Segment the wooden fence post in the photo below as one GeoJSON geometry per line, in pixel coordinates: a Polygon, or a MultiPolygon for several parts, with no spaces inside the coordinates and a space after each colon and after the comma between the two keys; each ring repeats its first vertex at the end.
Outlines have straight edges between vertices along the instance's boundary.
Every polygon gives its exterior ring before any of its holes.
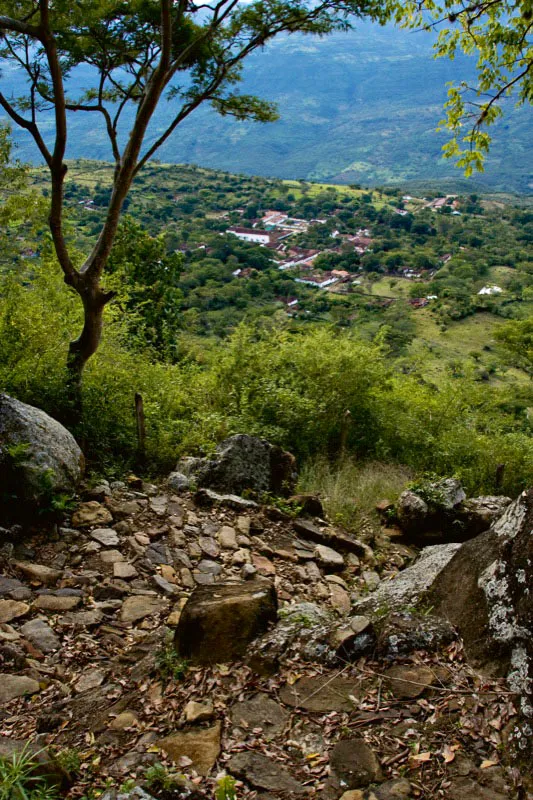
{"type": "Polygon", "coordinates": [[[135,393],[135,411],[137,431],[138,451],[140,461],[144,462],[146,454],[146,431],[144,411],[143,400],[141,393],[135,393]]]}
{"type": "Polygon", "coordinates": [[[340,453],[341,457],[344,457],[346,449],[348,435],[350,426],[352,421],[351,414],[350,410],[348,409],[344,412],[341,430],[340,449],[340,453]]]}

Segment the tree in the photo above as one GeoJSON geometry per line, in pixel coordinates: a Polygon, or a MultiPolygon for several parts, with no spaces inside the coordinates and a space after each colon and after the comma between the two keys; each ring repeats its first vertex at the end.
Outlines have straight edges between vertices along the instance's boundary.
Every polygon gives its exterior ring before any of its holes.
{"type": "Polygon", "coordinates": [[[511,321],[502,326],[495,331],[495,337],[505,348],[515,364],[526,371],[529,374],[533,375],[533,317],[522,320],[511,321]]]}
{"type": "Polygon", "coordinates": [[[489,149],[491,138],[487,130],[502,114],[502,107],[506,99],[514,96],[519,104],[533,103],[533,0],[409,0],[396,3],[396,19],[409,27],[439,31],[435,47],[436,55],[453,59],[459,50],[477,57],[477,83],[473,86],[464,81],[450,86],[446,106],[446,116],[440,125],[451,130],[452,138],[444,147],[446,157],[457,159],[457,164],[469,175],[475,170],[483,171],[484,158],[489,149]]]}
{"type": "Polygon", "coordinates": [[[25,97],[14,98],[0,91],[0,105],[15,124],[31,134],[49,170],[51,190],[49,224],[55,250],[66,283],[79,295],[85,312],[81,335],[70,343],[68,358],[69,382],[73,401],[79,410],[82,371],[89,358],[96,352],[101,338],[104,309],[114,294],[101,283],[118,228],[120,215],[133,179],[186,117],[207,101],[220,113],[265,122],[277,117],[273,105],[234,91],[244,59],[279,34],[299,32],[321,35],[349,27],[355,16],[385,22],[386,12],[379,0],[256,0],[246,4],[231,0],[195,4],[189,0],[85,0],[4,0],[0,16],[1,60],[24,70],[28,79],[25,97]],[[113,185],[102,227],[95,245],[81,266],[77,266],[65,234],[64,219],[64,185],[67,168],[65,158],[69,129],[69,112],[84,113],[98,117],[105,127],[115,163],[113,185]],[[97,74],[97,88],[72,97],[65,83],[79,65],[90,65],[97,74]],[[173,116],[167,128],[150,140],[147,135],[153,114],[165,95],[173,105],[173,116]],[[53,143],[49,148],[39,124],[39,110],[53,106],[55,123],[53,143]],[[129,131],[123,131],[124,111],[130,104],[137,108],[129,131]]]}

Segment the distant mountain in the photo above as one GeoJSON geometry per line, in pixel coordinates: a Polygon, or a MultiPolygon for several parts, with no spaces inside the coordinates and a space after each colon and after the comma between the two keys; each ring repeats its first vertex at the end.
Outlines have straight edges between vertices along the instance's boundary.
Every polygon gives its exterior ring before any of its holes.
{"type": "MultiPolygon", "coordinates": [[[[160,151],[159,160],[176,163],[194,163],[208,167],[258,175],[365,184],[407,183],[413,181],[465,186],[458,171],[441,157],[441,147],[447,135],[435,133],[446,95],[446,81],[472,76],[473,66],[466,58],[433,60],[429,35],[366,24],[359,25],[356,30],[320,39],[300,36],[288,36],[276,41],[247,61],[242,89],[278,103],[282,119],[272,124],[243,123],[216,115],[211,109],[202,108],[186,121],[160,151]]],[[[485,174],[475,181],[474,188],[533,193],[533,157],[530,109],[509,108],[506,117],[494,129],[494,143],[485,174]]],[[[103,127],[95,125],[94,116],[73,114],[68,156],[107,159],[111,158],[103,127]]],[[[24,133],[16,133],[20,157],[36,161],[36,150],[24,133]]],[[[172,104],[163,103],[149,134],[152,140],[172,114],[172,104]]],[[[16,88],[23,79],[20,73],[4,74],[1,83],[16,88]]],[[[93,78],[89,70],[78,70],[75,83],[87,87],[93,78]]],[[[52,117],[45,119],[45,129],[51,130],[52,117]]]]}

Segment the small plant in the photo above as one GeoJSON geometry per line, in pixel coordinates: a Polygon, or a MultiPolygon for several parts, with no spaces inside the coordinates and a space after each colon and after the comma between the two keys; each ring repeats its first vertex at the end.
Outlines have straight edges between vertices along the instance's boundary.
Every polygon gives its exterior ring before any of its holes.
{"type": "Polygon", "coordinates": [[[27,747],[9,757],[0,757],[0,800],[57,800],[57,790],[53,787],[49,786],[45,776],[37,771],[38,766],[42,768],[37,761],[38,754],[27,747]]]}
{"type": "Polygon", "coordinates": [[[48,469],[39,476],[39,482],[42,496],[40,514],[46,514],[60,515],[66,512],[73,510],[75,504],[73,496],[62,493],[59,493],[54,490],[54,470],[48,469]]]}
{"type": "Polygon", "coordinates": [[[158,761],[146,770],[144,780],[146,787],[152,790],[169,792],[183,785],[184,777],[181,773],[171,771],[158,761]]]}
{"type": "Polygon", "coordinates": [[[172,680],[182,680],[188,669],[188,662],[180,657],[173,646],[172,639],[168,639],[157,655],[157,667],[161,676],[165,681],[172,680]]]}
{"type": "Polygon", "coordinates": [[[223,776],[217,780],[217,787],[215,793],[215,800],[236,800],[237,797],[236,792],[236,780],[231,776],[223,776]]]}
{"type": "Polygon", "coordinates": [[[436,484],[441,480],[437,475],[429,474],[420,480],[412,483],[408,488],[417,495],[432,508],[439,508],[445,503],[445,497],[443,492],[436,484]]]}
{"type": "Polygon", "coordinates": [[[61,751],[55,755],[55,760],[62,769],[69,775],[77,774],[80,770],[81,766],[81,760],[79,752],[74,748],[68,748],[61,751]]]}
{"type": "Polygon", "coordinates": [[[118,791],[119,794],[125,794],[130,792],[136,787],[137,783],[134,779],[128,779],[120,785],[118,791]]]}
{"type": "Polygon", "coordinates": [[[25,462],[30,449],[30,444],[26,442],[21,442],[5,446],[4,450],[10,460],[13,467],[17,467],[22,465],[25,462]]]}

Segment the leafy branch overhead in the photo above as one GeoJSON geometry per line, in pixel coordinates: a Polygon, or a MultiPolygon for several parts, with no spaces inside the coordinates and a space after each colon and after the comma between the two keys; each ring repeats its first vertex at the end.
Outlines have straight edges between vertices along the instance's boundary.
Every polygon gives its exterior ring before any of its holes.
{"type": "Polygon", "coordinates": [[[460,52],[476,58],[477,81],[474,86],[464,81],[450,85],[441,127],[451,131],[453,137],[444,147],[445,157],[455,158],[468,177],[474,170],[483,171],[484,159],[490,147],[491,137],[486,130],[502,116],[507,99],[514,97],[519,106],[533,101],[533,0],[484,0],[470,3],[453,0],[412,0],[397,4],[395,18],[410,28],[435,29],[438,33],[435,51],[437,56],[453,59],[460,52]]]}

